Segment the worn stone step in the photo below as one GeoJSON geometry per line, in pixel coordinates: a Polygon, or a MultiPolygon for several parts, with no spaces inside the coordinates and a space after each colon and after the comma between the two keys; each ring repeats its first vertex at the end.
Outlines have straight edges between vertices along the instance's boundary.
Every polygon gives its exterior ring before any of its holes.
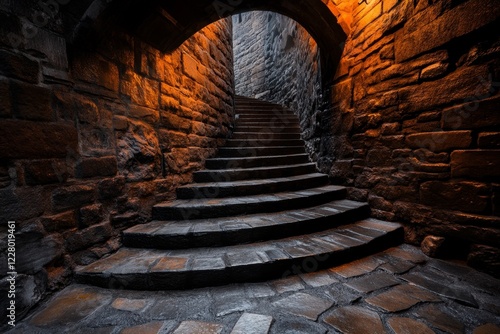
{"type": "Polygon", "coordinates": [[[244,127],[255,127],[268,128],[274,131],[280,131],[284,128],[289,128],[294,127],[292,128],[300,127],[298,120],[276,120],[264,121],[244,120],[239,120],[235,122],[235,128],[244,127]]]}
{"type": "Polygon", "coordinates": [[[258,180],[250,180],[226,182],[195,183],[177,188],[177,199],[210,198],[218,198],[255,195],[258,194],[265,194],[274,192],[278,192],[307,189],[313,187],[319,187],[328,183],[328,175],[317,173],[308,174],[283,178],[273,178],[258,180]]]}
{"type": "Polygon", "coordinates": [[[209,248],[197,248],[185,250],[153,250],[137,248],[123,248],[114,254],[84,267],[76,268],[75,277],[77,282],[109,288],[136,290],[161,290],[193,288],[243,282],[259,281],[292,275],[330,267],[400,244],[403,240],[402,225],[368,219],[351,224],[319,232],[277,240],[225,247],[209,248]]]}
{"type": "Polygon", "coordinates": [[[240,139],[241,140],[235,139],[227,140],[225,145],[228,147],[246,147],[250,146],[257,147],[266,145],[267,146],[304,146],[304,142],[300,139],[268,139],[264,140],[258,139],[248,139],[244,140],[240,139]]]}
{"type": "Polygon", "coordinates": [[[296,155],[278,156],[247,157],[229,158],[219,158],[207,159],[205,165],[207,169],[226,169],[245,168],[268,167],[291,164],[303,164],[309,162],[309,158],[308,154],[294,154],[296,155]]]}
{"type": "Polygon", "coordinates": [[[305,147],[302,142],[302,146],[271,146],[249,147],[223,147],[219,148],[218,153],[218,157],[238,157],[261,156],[270,156],[281,155],[298,154],[305,153],[305,147]]]}
{"type": "Polygon", "coordinates": [[[301,131],[299,126],[298,125],[292,126],[286,126],[282,127],[280,126],[274,127],[268,126],[270,127],[254,126],[247,126],[245,125],[241,126],[235,125],[235,131],[242,132],[269,132],[269,131],[277,133],[283,132],[284,133],[300,133],[301,131]]]}
{"type": "Polygon", "coordinates": [[[258,139],[263,141],[273,139],[300,139],[302,135],[298,131],[286,133],[284,132],[272,133],[274,132],[265,131],[265,129],[259,129],[261,130],[245,131],[235,131],[232,136],[232,139],[258,139]]]}
{"type": "Polygon", "coordinates": [[[271,113],[264,115],[261,113],[258,113],[254,114],[236,114],[236,121],[245,121],[264,122],[279,121],[277,120],[286,121],[299,121],[298,117],[296,115],[292,114],[287,114],[271,113]]]}
{"type": "Polygon", "coordinates": [[[347,200],[339,200],[308,208],[302,209],[294,209],[275,213],[257,214],[234,217],[196,220],[192,221],[154,221],[150,223],[133,227],[123,232],[123,242],[126,247],[167,249],[183,249],[201,247],[219,247],[254,242],[261,240],[271,240],[320,231],[366,218],[369,214],[369,207],[367,203],[356,202],[347,200]]]}
{"type": "Polygon", "coordinates": [[[260,179],[269,178],[288,177],[305,174],[308,174],[316,172],[316,165],[313,163],[304,163],[304,164],[269,166],[263,167],[241,168],[217,170],[205,170],[194,172],[193,177],[194,181],[199,183],[210,182],[226,182],[244,180],[260,179]]]}
{"type": "Polygon", "coordinates": [[[346,194],[346,188],[339,186],[329,185],[324,187],[311,188],[306,190],[283,192],[272,194],[264,194],[231,198],[225,198],[217,199],[205,198],[186,200],[177,200],[161,203],[154,206],[152,215],[154,220],[188,220],[206,218],[225,217],[251,213],[275,212],[295,208],[302,208],[332,201],[338,199],[342,199],[346,194]]]}

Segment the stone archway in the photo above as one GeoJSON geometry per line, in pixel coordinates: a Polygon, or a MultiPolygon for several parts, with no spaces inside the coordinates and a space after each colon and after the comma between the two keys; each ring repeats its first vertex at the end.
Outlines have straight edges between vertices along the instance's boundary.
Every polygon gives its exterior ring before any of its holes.
{"type": "Polygon", "coordinates": [[[187,39],[206,26],[223,18],[240,13],[256,10],[263,10],[276,12],[287,16],[301,24],[317,42],[322,51],[322,61],[325,66],[323,73],[333,75],[341,57],[343,48],[347,35],[328,6],[322,0],[313,0],[305,2],[300,0],[190,0],[176,1],[154,0],[141,1],[133,0],[123,1],[95,0],[81,15],[81,20],[76,26],[72,37],[74,44],[80,44],[97,26],[102,32],[102,27],[111,24],[117,24],[136,37],[163,52],[170,52],[176,49],[187,39]]]}

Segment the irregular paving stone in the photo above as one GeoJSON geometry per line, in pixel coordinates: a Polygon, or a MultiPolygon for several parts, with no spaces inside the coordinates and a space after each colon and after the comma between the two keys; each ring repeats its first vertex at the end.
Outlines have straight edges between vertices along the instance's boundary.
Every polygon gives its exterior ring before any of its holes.
{"type": "Polygon", "coordinates": [[[385,273],[378,273],[366,276],[351,281],[344,284],[360,292],[368,293],[379,289],[399,284],[399,281],[393,276],[389,274],[385,273]]]}
{"type": "Polygon", "coordinates": [[[406,310],[422,301],[441,301],[438,297],[426,291],[414,286],[406,285],[400,285],[378,295],[366,299],[366,302],[370,304],[378,307],[388,312],[396,312],[406,310]]]}
{"type": "Polygon", "coordinates": [[[433,279],[429,278],[428,275],[422,275],[422,273],[418,273],[414,274],[406,274],[402,276],[403,279],[416,285],[420,286],[437,294],[442,296],[456,300],[471,306],[476,307],[478,306],[476,301],[471,293],[459,287],[447,284],[445,280],[441,280],[438,275],[433,279]],[[436,282],[440,280],[444,283],[436,282]]]}
{"type": "Polygon", "coordinates": [[[435,327],[441,330],[446,332],[455,334],[464,333],[464,325],[459,321],[445,312],[441,311],[441,309],[435,305],[429,304],[430,305],[425,305],[416,311],[415,314],[416,316],[425,320],[435,327]]]}
{"type": "Polygon", "coordinates": [[[243,312],[248,310],[254,307],[255,305],[253,302],[243,299],[239,296],[233,297],[235,296],[229,296],[229,297],[218,300],[215,303],[215,311],[217,316],[220,317],[230,314],[238,312],[243,312]]]}
{"type": "Polygon", "coordinates": [[[292,295],[286,298],[280,300],[273,303],[273,307],[274,306],[280,307],[289,313],[307,318],[307,319],[316,320],[318,316],[332,306],[333,304],[329,301],[300,292],[292,295]]]}
{"type": "Polygon", "coordinates": [[[369,273],[375,270],[381,263],[381,261],[373,257],[369,257],[367,258],[355,261],[342,265],[338,267],[331,268],[330,271],[339,275],[345,278],[348,278],[358,276],[369,273]]]}
{"type": "Polygon", "coordinates": [[[323,326],[315,322],[298,317],[290,318],[276,320],[271,329],[271,333],[274,334],[323,334],[327,333],[327,329],[323,326]]]}
{"type": "Polygon", "coordinates": [[[75,324],[82,320],[105,304],[110,299],[105,295],[90,291],[83,288],[78,288],[63,293],[50,302],[47,306],[34,316],[30,322],[33,325],[42,327],[51,326],[75,324]]]}
{"type": "Polygon", "coordinates": [[[345,334],[361,334],[365,333],[376,334],[386,334],[381,320],[378,314],[372,311],[356,306],[349,306],[347,307],[339,308],[327,314],[323,321],[341,332],[345,334]]]}
{"type": "Polygon", "coordinates": [[[248,313],[244,313],[239,319],[235,326],[231,332],[231,334],[267,334],[271,325],[273,321],[273,317],[269,316],[248,313]]]}
{"type": "Polygon", "coordinates": [[[146,306],[147,302],[145,299],[138,299],[132,300],[134,299],[120,298],[116,298],[111,305],[111,306],[116,309],[126,311],[138,311],[142,309],[146,306]]]}
{"type": "Polygon", "coordinates": [[[282,279],[271,282],[271,284],[278,293],[281,294],[285,292],[302,290],[304,287],[299,277],[295,276],[294,276],[282,279]]]}
{"type": "Polygon", "coordinates": [[[435,334],[429,327],[424,324],[420,322],[410,318],[400,317],[392,317],[387,322],[390,328],[397,334],[435,334]]]}
{"type": "Polygon", "coordinates": [[[138,333],[145,334],[157,334],[159,333],[163,326],[163,322],[153,322],[145,324],[136,326],[123,329],[120,333],[121,334],[134,334],[138,333]]]}
{"type": "Polygon", "coordinates": [[[400,247],[396,248],[392,248],[384,252],[386,254],[403,259],[404,260],[410,261],[417,264],[426,263],[427,259],[424,254],[423,254],[418,250],[412,251],[404,249],[400,247]]]}
{"type": "Polygon", "coordinates": [[[319,287],[333,284],[339,282],[339,281],[333,278],[329,275],[327,271],[324,271],[320,272],[306,274],[300,275],[300,276],[305,283],[312,287],[319,287]]]}
{"type": "Polygon", "coordinates": [[[416,265],[415,263],[390,256],[387,255],[383,257],[388,261],[380,266],[381,269],[390,273],[397,274],[401,274],[407,272],[411,269],[415,267],[416,265]]]}
{"type": "Polygon", "coordinates": [[[351,304],[362,297],[362,294],[358,292],[353,292],[353,290],[348,288],[343,284],[339,284],[328,287],[324,293],[330,299],[334,301],[336,305],[346,305],[351,304]]]}
{"type": "Polygon", "coordinates": [[[247,284],[245,288],[246,290],[247,295],[251,298],[260,298],[273,296],[276,294],[272,288],[267,284],[263,283],[260,284],[258,283],[254,284],[247,284]]]}
{"type": "Polygon", "coordinates": [[[500,327],[490,323],[477,327],[473,332],[473,334],[500,334],[500,327]]]}
{"type": "Polygon", "coordinates": [[[172,334],[219,334],[223,330],[223,326],[219,324],[213,323],[204,322],[196,321],[183,321],[179,326],[172,334]]]}

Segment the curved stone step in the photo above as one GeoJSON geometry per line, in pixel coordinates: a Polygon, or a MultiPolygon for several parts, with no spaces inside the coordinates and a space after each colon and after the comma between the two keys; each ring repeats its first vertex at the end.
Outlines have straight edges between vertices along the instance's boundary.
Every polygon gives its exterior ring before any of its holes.
{"type": "Polygon", "coordinates": [[[240,282],[258,281],[308,272],[329,267],[355,259],[403,242],[403,233],[401,225],[369,219],[352,224],[320,232],[289,238],[251,244],[214,248],[200,248],[185,250],[152,250],[133,248],[123,248],[113,255],[76,270],[75,277],[77,282],[109,288],[144,290],[161,290],[194,288],[240,282]]]}
{"type": "Polygon", "coordinates": [[[218,153],[218,157],[237,157],[260,156],[270,156],[296,154],[305,153],[305,146],[303,145],[301,146],[278,146],[274,147],[272,146],[250,147],[223,147],[219,148],[218,153]]]}
{"type": "Polygon", "coordinates": [[[230,198],[214,199],[206,198],[187,200],[176,200],[158,204],[153,207],[153,220],[188,220],[206,218],[225,217],[253,213],[275,212],[295,208],[302,208],[329,202],[334,200],[343,198],[346,194],[346,189],[343,187],[331,185],[327,186],[298,191],[284,192],[278,193],[230,198]]]}
{"type": "Polygon", "coordinates": [[[244,180],[260,179],[269,178],[288,177],[312,173],[316,172],[316,165],[313,163],[304,163],[306,164],[284,165],[267,167],[244,168],[213,170],[208,170],[198,171],[193,173],[193,180],[198,183],[213,182],[226,182],[244,180]]]}
{"type": "Polygon", "coordinates": [[[365,218],[369,215],[369,207],[367,203],[356,202],[347,200],[339,200],[308,208],[284,211],[275,213],[255,214],[235,217],[208,219],[202,219],[194,221],[156,221],[146,224],[132,227],[123,232],[123,244],[128,247],[166,249],[179,249],[226,246],[266,240],[278,239],[302,234],[315,232],[350,223],[365,218]]]}
{"type": "Polygon", "coordinates": [[[295,128],[300,127],[300,125],[298,121],[287,121],[280,120],[276,121],[237,121],[235,124],[235,128],[250,127],[255,127],[274,130],[279,131],[286,128],[295,128]]]}
{"type": "Polygon", "coordinates": [[[261,112],[253,113],[248,112],[246,113],[239,113],[236,110],[236,121],[248,121],[253,120],[253,121],[257,120],[264,121],[271,121],[276,119],[279,120],[294,120],[298,121],[299,120],[298,116],[290,112],[286,112],[282,111],[265,113],[261,112]]]}
{"type": "Polygon", "coordinates": [[[229,139],[225,142],[226,147],[257,147],[265,145],[274,146],[304,146],[304,142],[299,139],[268,139],[264,140],[258,139],[248,139],[244,140],[236,139],[229,139]]]}
{"type": "Polygon", "coordinates": [[[308,174],[283,178],[274,178],[258,180],[250,180],[227,182],[194,183],[177,188],[177,199],[210,198],[219,198],[254,195],[276,192],[293,191],[322,186],[328,184],[328,175],[317,173],[308,174]]]}
{"type": "Polygon", "coordinates": [[[297,133],[295,132],[300,133],[300,128],[298,125],[282,126],[279,125],[275,126],[264,127],[260,126],[240,126],[236,125],[235,127],[235,131],[242,132],[267,132],[272,131],[270,132],[297,133]]]}
{"type": "Polygon", "coordinates": [[[288,132],[290,133],[280,132],[276,133],[270,132],[265,129],[261,129],[256,131],[235,131],[232,136],[232,139],[257,139],[261,140],[280,139],[300,139],[302,135],[298,132],[288,132]]]}
{"type": "Polygon", "coordinates": [[[305,154],[299,154],[283,156],[273,156],[251,157],[225,158],[219,158],[207,159],[205,164],[207,169],[223,169],[246,168],[267,167],[291,164],[303,164],[309,162],[309,155],[305,154]]]}

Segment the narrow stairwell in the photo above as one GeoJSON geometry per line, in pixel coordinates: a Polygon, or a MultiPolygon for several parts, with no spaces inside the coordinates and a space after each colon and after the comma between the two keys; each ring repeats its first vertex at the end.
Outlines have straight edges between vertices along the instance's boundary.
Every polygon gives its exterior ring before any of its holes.
{"type": "Polygon", "coordinates": [[[123,237],[124,247],[114,254],[77,270],[76,277],[77,282],[113,288],[148,290],[183,289],[240,282],[265,280],[313,271],[349,261],[403,242],[403,233],[401,225],[369,218],[369,204],[346,200],[346,188],[329,184],[327,176],[316,171],[315,164],[310,163],[300,136],[299,120],[293,113],[277,105],[249,98],[236,97],[236,127],[232,138],[227,141],[226,147],[220,148],[218,157],[206,161],[206,170],[194,173],[194,183],[177,189],[177,200],[158,204],[153,209],[153,222],[124,230],[123,237]]]}

